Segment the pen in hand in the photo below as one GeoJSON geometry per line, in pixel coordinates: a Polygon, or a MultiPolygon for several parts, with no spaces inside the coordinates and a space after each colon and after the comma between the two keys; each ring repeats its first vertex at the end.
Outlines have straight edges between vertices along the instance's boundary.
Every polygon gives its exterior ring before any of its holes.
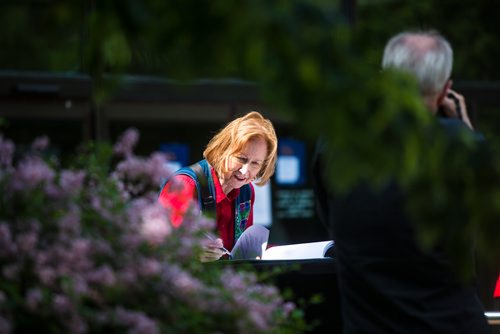
{"type": "MultiPolygon", "coordinates": [[[[204,235],[209,239],[213,241],[217,240],[216,239],[214,236],[207,232],[205,232],[204,235]]],[[[227,254],[231,256],[231,252],[226,249],[226,248],[222,246],[223,247],[217,247],[225,253],[223,255],[227,254]]]]}

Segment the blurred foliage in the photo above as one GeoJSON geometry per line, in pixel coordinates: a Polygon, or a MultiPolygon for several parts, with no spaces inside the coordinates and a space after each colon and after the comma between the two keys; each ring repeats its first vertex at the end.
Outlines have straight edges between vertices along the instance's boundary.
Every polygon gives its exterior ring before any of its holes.
{"type": "Polygon", "coordinates": [[[381,0],[358,0],[358,14],[355,28],[361,32],[362,43],[367,43],[369,48],[375,51],[375,63],[381,58],[382,45],[397,31],[411,29],[435,29],[441,32],[451,43],[455,51],[453,77],[462,80],[498,80],[500,76],[500,70],[495,61],[500,55],[500,46],[495,42],[500,32],[500,28],[494,13],[498,10],[500,3],[490,0],[464,0],[459,2],[451,0],[439,1],[381,0]]]}
{"type": "MultiPolygon", "coordinates": [[[[384,43],[394,32],[406,29],[434,28],[442,32],[450,41],[456,50],[454,76],[459,79],[491,80],[500,78],[500,70],[495,61],[500,55],[500,46],[495,42],[500,30],[495,14],[500,4],[491,0],[435,1],[385,0],[327,1],[321,0],[299,1],[242,1],[229,3],[222,1],[109,0],[105,1],[85,0],[66,1],[60,0],[4,0],[0,5],[0,16],[3,27],[1,32],[0,45],[3,51],[0,55],[0,69],[96,72],[101,71],[113,72],[123,69],[129,73],[162,74],[172,76],[172,71],[186,71],[188,66],[177,66],[181,63],[193,64],[212,77],[241,71],[231,59],[238,41],[261,40],[248,48],[254,51],[249,54],[237,53],[244,58],[253,58],[266,43],[276,43],[275,48],[286,42],[273,37],[273,29],[261,36],[264,21],[275,21],[275,28],[286,21],[294,25],[294,16],[287,16],[292,8],[306,16],[311,8],[322,9],[341,8],[343,4],[354,3],[354,21],[349,30],[357,31],[358,41],[369,53],[373,64],[378,64],[384,43]],[[220,72],[221,64],[226,71],[220,72]]],[[[322,33],[309,31],[311,39],[322,33]]],[[[200,71],[187,71],[199,76],[200,71]]]]}
{"type": "Polygon", "coordinates": [[[28,1],[24,0],[20,1],[7,0],[0,3],[0,20],[3,25],[0,35],[0,46],[2,50],[0,57],[0,68],[12,70],[37,70],[60,71],[80,71],[80,48],[81,42],[80,33],[83,26],[83,10],[77,1],[70,3],[63,1],[28,1]]]}
{"type": "Polygon", "coordinates": [[[85,1],[73,2],[41,0],[3,3],[0,15],[11,36],[1,42],[4,50],[13,50],[0,55],[0,67],[15,69],[45,69],[57,71],[77,70],[91,74],[94,80],[96,102],[103,103],[122,73],[160,75],[179,80],[234,77],[257,82],[267,103],[276,109],[293,116],[304,133],[315,139],[319,132],[325,134],[329,154],[336,162],[329,166],[332,186],[343,192],[360,179],[369,179],[379,186],[395,177],[409,192],[409,208],[414,219],[424,227],[422,238],[429,247],[439,240],[446,239],[457,259],[466,252],[469,236],[477,235],[480,256],[498,255],[498,247],[500,198],[497,190],[499,162],[497,156],[482,153],[467,136],[458,138],[460,144],[448,142],[422,104],[412,80],[399,74],[378,71],[384,44],[391,35],[403,29],[435,28],[448,37],[455,50],[454,78],[492,80],[500,77],[500,68],[496,63],[500,46],[494,43],[500,29],[494,18],[495,6],[491,1],[406,1],[386,0],[358,1],[353,23],[342,13],[348,1],[262,0],[255,1],[133,0],[85,1]],[[103,80],[105,75],[112,75],[115,81],[103,80]]]}

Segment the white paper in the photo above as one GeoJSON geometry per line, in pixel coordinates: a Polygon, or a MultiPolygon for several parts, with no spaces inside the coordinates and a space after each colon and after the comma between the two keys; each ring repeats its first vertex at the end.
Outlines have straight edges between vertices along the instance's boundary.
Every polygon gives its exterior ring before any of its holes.
{"type": "Polygon", "coordinates": [[[261,225],[255,224],[245,230],[237,241],[232,250],[231,255],[231,259],[253,259],[260,258],[262,254],[263,245],[267,243],[269,235],[269,230],[265,227],[261,225]]]}
{"type": "Polygon", "coordinates": [[[335,244],[331,239],[327,241],[315,242],[306,243],[294,244],[279,246],[270,247],[263,253],[262,258],[264,260],[274,260],[297,259],[307,259],[324,258],[327,250],[335,244]]]}

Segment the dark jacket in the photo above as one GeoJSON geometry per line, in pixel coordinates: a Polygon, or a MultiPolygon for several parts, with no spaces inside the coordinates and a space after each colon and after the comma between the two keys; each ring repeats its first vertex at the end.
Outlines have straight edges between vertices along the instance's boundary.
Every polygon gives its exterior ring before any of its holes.
{"type": "MultiPolygon", "coordinates": [[[[324,173],[320,153],[312,166],[318,179],[314,182],[319,205],[320,215],[329,228],[336,245],[335,253],[344,333],[490,333],[483,310],[473,285],[467,285],[458,280],[449,266],[445,254],[439,251],[424,252],[418,245],[415,239],[415,233],[404,209],[405,196],[396,183],[390,183],[380,192],[372,191],[369,185],[361,183],[344,196],[337,196],[324,187],[325,182],[321,177],[324,173]]],[[[456,122],[445,120],[441,123],[452,137],[463,126],[456,122]]]]}

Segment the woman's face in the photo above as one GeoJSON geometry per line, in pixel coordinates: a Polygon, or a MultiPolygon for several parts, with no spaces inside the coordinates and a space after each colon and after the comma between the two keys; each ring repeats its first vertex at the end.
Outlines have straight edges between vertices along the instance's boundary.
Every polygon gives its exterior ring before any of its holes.
{"type": "Polygon", "coordinates": [[[227,194],[231,191],[251,182],[261,170],[267,155],[267,145],[264,139],[259,137],[250,140],[244,148],[239,152],[230,157],[229,164],[229,172],[224,175],[221,181],[222,187],[225,193],[227,194]]]}

